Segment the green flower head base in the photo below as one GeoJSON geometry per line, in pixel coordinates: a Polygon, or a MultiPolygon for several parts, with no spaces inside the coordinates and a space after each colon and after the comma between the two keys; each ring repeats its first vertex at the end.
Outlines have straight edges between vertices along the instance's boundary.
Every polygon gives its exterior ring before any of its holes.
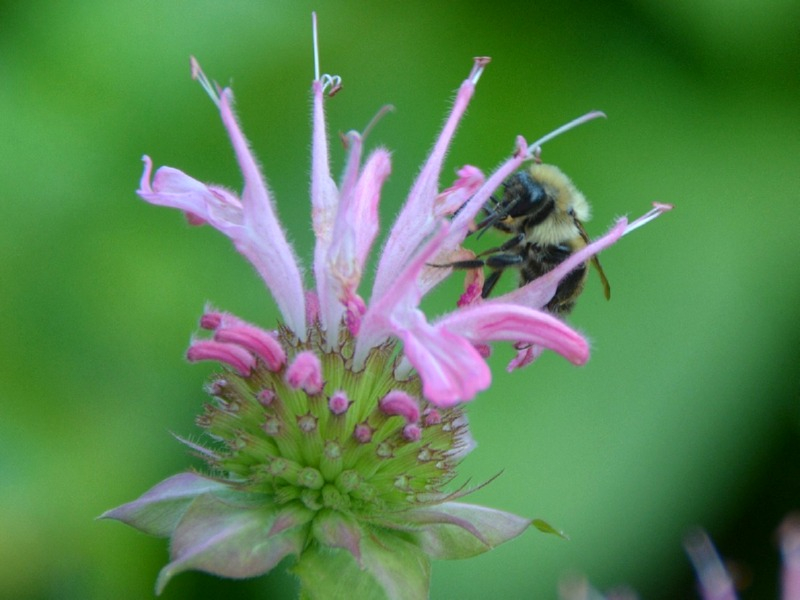
{"type": "Polygon", "coordinates": [[[177,573],[193,568],[229,577],[251,577],[267,572],[289,554],[301,557],[294,568],[308,597],[331,593],[331,589],[371,591],[365,597],[424,597],[429,582],[429,558],[461,558],[478,554],[524,531],[531,521],[507,513],[456,502],[460,493],[446,494],[442,487],[454,477],[457,463],[474,445],[461,407],[440,408],[421,399],[418,376],[399,381],[392,376],[396,355],[393,341],[372,350],[360,371],[352,370],[353,339],[346,331],[335,349],[326,349],[318,326],[312,326],[308,340],[300,341],[287,329],[268,333],[229,315],[208,311],[200,324],[214,330],[214,340],[196,340],[188,352],[190,359],[216,357],[230,366],[212,379],[207,388],[213,399],[197,422],[214,442],[209,448],[183,440],[210,465],[212,477],[187,472],[164,481],[135,501],[104,514],[151,534],[172,537],[172,559],[159,576],[158,591],[177,573]],[[237,348],[247,348],[238,361],[224,353],[234,354],[237,348]]]}
{"type": "MultiPolygon", "coordinates": [[[[486,179],[476,167],[464,166],[452,187],[438,189],[443,159],[488,60],[480,57],[458,90],[452,109],[391,231],[378,260],[369,303],[358,294],[361,277],[378,228],[378,200],[390,167],[389,152],[379,147],[362,163],[363,135],[347,133],[347,163],[339,186],[330,175],[323,99],[341,87],[339,78],[317,74],[312,84],[313,120],[310,197],[316,243],[313,258],[314,290],[305,287],[298,260],[278,220],[271,195],[234,114],[232,91],[212,84],[192,59],[193,72],[219,109],[245,180],[241,197],[222,187],[204,184],[176,169],[162,166],[154,175],[148,156],[138,193],[146,202],[183,210],[191,224],[208,224],[225,234],[261,275],[282,313],[283,325],[269,332],[226,313],[207,308],[200,325],[208,334],[193,340],[187,353],[189,361],[214,360],[224,366],[207,387],[213,399],[198,422],[212,442],[207,446],[183,440],[210,465],[210,476],[186,473],[167,479],[136,500],[104,514],[148,533],[171,538],[171,560],[158,579],[159,592],[174,574],[193,568],[228,577],[250,577],[265,573],[291,555],[303,597],[418,598],[427,596],[431,560],[472,557],[516,536],[533,523],[529,519],[457,501],[465,491],[445,492],[460,459],[474,447],[462,406],[492,382],[486,358],[494,341],[510,341],[518,351],[508,368],[522,368],[549,347],[577,365],[588,360],[588,342],[564,323],[541,309],[551,300],[561,279],[624,235],[670,208],[661,204],[632,224],[622,217],[607,234],[574,254],[550,272],[511,293],[484,301],[473,280],[453,311],[430,323],[419,307],[421,298],[452,271],[430,265],[452,263],[478,212],[506,178],[538,154],[544,140],[601,114],[591,112],[530,145],[518,137],[516,152],[486,179]]],[[[555,530],[537,520],[533,525],[551,533],[555,530]]]]}

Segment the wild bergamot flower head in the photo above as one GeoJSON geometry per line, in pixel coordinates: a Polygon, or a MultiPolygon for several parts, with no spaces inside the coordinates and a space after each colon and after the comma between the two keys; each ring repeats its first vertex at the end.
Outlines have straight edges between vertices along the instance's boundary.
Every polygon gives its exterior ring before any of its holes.
{"type": "MultiPolygon", "coordinates": [[[[207,385],[211,401],[197,421],[209,438],[208,445],[182,440],[209,464],[209,474],[186,472],[165,480],[134,501],[104,514],[149,533],[171,538],[171,562],[160,572],[158,591],[177,573],[194,568],[232,578],[261,575],[292,554],[303,597],[419,598],[427,596],[431,558],[463,558],[479,554],[524,532],[531,520],[494,509],[458,502],[466,490],[446,491],[459,462],[474,446],[462,405],[490,385],[491,375],[485,360],[490,343],[508,339],[520,350],[511,367],[526,365],[541,349],[551,348],[578,365],[588,360],[588,342],[564,323],[541,309],[552,297],[560,280],[623,234],[662,212],[659,207],[630,226],[623,217],[610,232],[542,277],[510,294],[481,302],[471,283],[456,310],[431,322],[419,308],[421,298],[451,271],[433,266],[456,257],[475,217],[497,187],[525,161],[534,158],[546,137],[531,145],[518,137],[515,154],[486,179],[476,167],[465,166],[452,186],[440,192],[439,179],[445,154],[488,60],[479,57],[457,92],[453,108],[381,251],[369,302],[359,292],[362,274],[378,229],[378,200],[391,166],[388,150],[378,148],[362,161],[363,135],[348,132],[346,169],[338,186],[330,175],[323,101],[341,85],[338,77],[316,74],[312,83],[313,123],[310,197],[316,243],[313,254],[313,289],[307,289],[298,259],[278,221],[269,190],[234,114],[232,90],[215,86],[192,59],[193,73],[217,105],[245,180],[241,195],[194,179],[177,169],[162,166],[154,175],[148,156],[138,193],[146,202],[181,209],[193,224],[209,224],[229,237],[262,277],[280,309],[283,321],[270,331],[208,306],[199,324],[206,334],[193,339],[186,356],[191,361],[216,360],[223,368],[207,385]]],[[[591,112],[563,129],[598,116],[591,112]]]]}

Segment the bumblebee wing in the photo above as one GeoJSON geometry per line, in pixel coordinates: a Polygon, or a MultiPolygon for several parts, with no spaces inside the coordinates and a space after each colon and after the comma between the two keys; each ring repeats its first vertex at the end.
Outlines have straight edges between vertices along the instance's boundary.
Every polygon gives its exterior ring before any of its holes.
{"type": "MultiPolygon", "coordinates": [[[[605,298],[610,301],[610,293],[611,295],[610,285],[598,258],[596,254],[590,261],[592,265],[596,268],[600,277],[603,288],[605,298]]],[[[576,219],[575,220],[576,225],[584,242],[588,245],[591,241],[581,222],[576,219]]]]}

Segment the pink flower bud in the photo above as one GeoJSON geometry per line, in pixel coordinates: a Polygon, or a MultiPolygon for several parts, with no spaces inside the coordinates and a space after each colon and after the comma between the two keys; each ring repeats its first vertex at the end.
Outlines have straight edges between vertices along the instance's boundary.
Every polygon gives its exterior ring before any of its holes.
{"type": "Polygon", "coordinates": [[[392,416],[399,416],[403,417],[407,424],[416,423],[419,419],[420,415],[420,411],[418,403],[416,399],[403,391],[397,390],[392,390],[380,401],[379,405],[381,410],[386,414],[392,416]]]}
{"type": "Polygon", "coordinates": [[[355,426],[353,436],[358,442],[363,443],[368,443],[372,440],[373,430],[367,423],[361,423],[355,426]]]}
{"type": "Polygon", "coordinates": [[[186,357],[191,362],[195,362],[203,360],[212,360],[228,364],[240,374],[245,377],[249,376],[255,365],[255,361],[252,355],[246,350],[236,345],[209,340],[197,340],[192,343],[187,351],[186,357]]]}
{"type": "Polygon", "coordinates": [[[216,331],[214,337],[216,341],[239,345],[248,350],[263,360],[269,370],[277,371],[286,363],[286,355],[279,341],[271,334],[257,327],[242,323],[228,328],[224,323],[216,331]]]}
{"type": "Polygon", "coordinates": [[[421,437],[422,431],[418,424],[414,423],[406,425],[403,430],[403,437],[409,441],[419,441],[421,437]]]}
{"type": "Polygon", "coordinates": [[[328,404],[330,410],[333,414],[338,415],[344,414],[349,407],[350,401],[347,395],[344,391],[336,391],[330,398],[328,404]]]}
{"type": "Polygon", "coordinates": [[[305,351],[298,354],[286,372],[286,381],[289,386],[295,389],[303,389],[307,394],[314,395],[320,393],[324,385],[322,378],[322,367],[319,359],[316,354],[310,351],[305,351]]]}

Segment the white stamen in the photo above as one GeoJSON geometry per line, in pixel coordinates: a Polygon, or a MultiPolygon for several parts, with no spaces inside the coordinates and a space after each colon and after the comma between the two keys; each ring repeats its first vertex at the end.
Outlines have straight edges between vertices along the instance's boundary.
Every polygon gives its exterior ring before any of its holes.
{"type": "Polygon", "coordinates": [[[318,46],[318,42],[317,23],[316,12],[312,12],[312,29],[313,43],[314,63],[314,67],[315,81],[320,81],[319,55],[318,46]]]}
{"type": "Polygon", "coordinates": [[[194,56],[191,56],[190,59],[192,78],[198,81],[215,104],[219,107],[220,103],[220,91],[218,86],[210,81],[202,70],[198,62],[194,56]]]}
{"type": "Polygon", "coordinates": [[[606,118],[606,115],[600,111],[592,111],[567,123],[547,134],[532,144],[528,148],[528,153],[534,156],[538,156],[541,151],[540,146],[546,142],[582,124],[599,117],[606,118]]]}
{"type": "Polygon", "coordinates": [[[321,80],[323,88],[323,93],[326,93],[330,96],[332,96],[340,90],[342,86],[342,80],[340,76],[336,75],[332,76],[328,74],[324,74],[321,76],[321,80]]]}
{"type": "Polygon", "coordinates": [[[662,214],[671,210],[674,208],[671,204],[660,203],[654,202],[651,210],[628,225],[624,230],[623,235],[626,235],[655,219],[662,214]]]}

